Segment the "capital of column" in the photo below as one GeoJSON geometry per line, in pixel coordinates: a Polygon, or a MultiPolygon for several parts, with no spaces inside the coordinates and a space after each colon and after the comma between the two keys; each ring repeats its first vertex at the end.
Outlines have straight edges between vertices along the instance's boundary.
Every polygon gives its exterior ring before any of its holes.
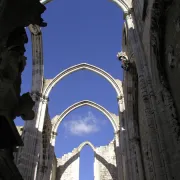
{"type": "Polygon", "coordinates": [[[120,130],[118,130],[114,132],[114,135],[119,135],[120,134],[120,130]]]}
{"type": "Polygon", "coordinates": [[[40,35],[41,34],[41,30],[40,26],[36,25],[34,25],[30,24],[29,27],[30,32],[34,35],[37,36],[35,35],[40,35]]]}
{"type": "Polygon", "coordinates": [[[51,135],[54,140],[55,138],[58,134],[57,132],[53,131],[51,135]]]}
{"type": "Polygon", "coordinates": [[[123,95],[119,95],[121,96],[117,96],[117,98],[118,102],[123,100],[123,95]]]}
{"type": "Polygon", "coordinates": [[[34,101],[37,102],[38,101],[44,103],[42,104],[47,104],[49,100],[49,98],[45,96],[41,93],[37,92],[31,92],[31,96],[34,101]]]}
{"type": "Polygon", "coordinates": [[[131,18],[132,18],[132,14],[134,10],[133,8],[129,8],[128,11],[127,10],[124,14],[124,19],[131,18]]]}

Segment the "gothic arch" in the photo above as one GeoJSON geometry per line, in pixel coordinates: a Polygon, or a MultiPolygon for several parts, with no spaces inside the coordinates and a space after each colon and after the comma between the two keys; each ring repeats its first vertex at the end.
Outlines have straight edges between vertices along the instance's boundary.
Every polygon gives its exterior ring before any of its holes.
{"type": "Polygon", "coordinates": [[[80,101],[70,106],[59,115],[55,116],[52,121],[53,127],[52,126],[52,131],[55,133],[57,133],[57,130],[60,124],[65,117],[71,112],[76,109],[80,107],[85,106],[87,105],[95,108],[104,114],[110,121],[113,127],[115,133],[116,132],[119,130],[119,118],[114,118],[117,116],[115,115],[110,113],[110,112],[100,105],[94,102],[87,100],[82,100],[84,101],[80,101]]]}
{"type": "MultiPolygon", "coordinates": [[[[124,13],[127,13],[131,7],[131,0],[110,0],[113,2],[117,4],[119,5],[117,6],[121,6],[120,7],[124,13]]],[[[51,1],[53,0],[40,0],[41,3],[45,5],[46,4],[50,2],[51,1]]]]}
{"type": "Polygon", "coordinates": [[[81,63],[74,66],[72,66],[59,73],[59,74],[52,79],[50,79],[46,86],[45,86],[43,94],[46,97],[48,97],[51,90],[58,82],[66,76],[72,73],[81,70],[85,70],[83,69],[89,70],[98,74],[108,80],[114,88],[116,92],[118,97],[122,97],[123,92],[122,91],[120,84],[119,85],[116,79],[115,79],[108,73],[102,69],[96,66],[85,63],[81,63]]]}
{"type": "Polygon", "coordinates": [[[89,145],[95,153],[95,147],[91,142],[87,141],[86,141],[82,143],[81,143],[77,149],[80,154],[81,150],[85,147],[83,146],[89,145]]]}

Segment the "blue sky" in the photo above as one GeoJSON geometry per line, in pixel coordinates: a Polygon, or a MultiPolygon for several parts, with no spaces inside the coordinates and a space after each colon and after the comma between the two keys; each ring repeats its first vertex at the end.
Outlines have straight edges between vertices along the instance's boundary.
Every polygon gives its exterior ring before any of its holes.
{"type": "MultiPolygon", "coordinates": [[[[84,62],[100,67],[109,73],[114,77],[122,80],[122,72],[120,63],[116,58],[117,52],[121,50],[122,28],[123,21],[122,10],[113,3],[107,0],[97,0],[87,1],[79,0],[75,1],[55,0],[47,5],[47,9],[43,16],[44,20],[48,23],[47,27],[42,29],[43,34],[45,77],[48,78],[52,78],[61,71],[71,66],[84,62]]],[[[54,87],[50,94],[49,111],[51,118],[60,113],[72,104],[81,100],[88,99],[101,105],[111,112],[117,114],[118,110],[117,102],[116,98],[117,96],[115,91],[109,82],[95,73],[87,71],[78,71],[66,77],[54,87]]],[[[113,139],[113,129],[111,124],[105,116],[97,110],[88,106],[84,106],[71,112],[63,121],[59,127],[56,142],[55,150],[57,157],[61,157],[65,153],[72,151],[73,148],[78,147],[80,143],[87,140],[91,141],[96,146],[100,146],[108,144],[113,139]]],[[[93,180],[93,153],[90,147],[86,147],[81,151],[80,172],[80,180],[93,180]]],[[[26,55],[28,59],[26,68],[23,74],[22,92],[30,91],[31,89],[32,66],[31,43],[29,38],[26,55]]],[[[16,119],[16,124],[22,124],[22,121],[16,119]]]]}

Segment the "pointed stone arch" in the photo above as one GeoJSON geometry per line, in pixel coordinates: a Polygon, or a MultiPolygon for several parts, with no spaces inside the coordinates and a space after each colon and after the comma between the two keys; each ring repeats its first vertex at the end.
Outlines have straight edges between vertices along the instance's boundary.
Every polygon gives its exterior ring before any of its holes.
{"type": "Polygon", "coordinates": [[[51,90],[58,82],[68,75],[74,72],[82,70],[88,70],[98,74],[103,77],[110,82],[110,83],[114,88],[116,92],[118,97],[122,97],[123,95],[122,88],[119,83],[118,83],[116,79],[115,79],[108,73],[102,69],[96,66],[85,63],[81,63],[74,66],[72,66],[59,73],[59,74],[52,79],[46,81],[46,84],[44,88],[43,95],[46,97],[48,97],[51,90]]]}
{"type": "Polygon", "coordinates": [[[77,149],[80,154],[81,150],[85,147],[83,146],[89,145],[95,153],[95,149],[96,149],[94,145],[90,142],[88,141],[84,141],[86,142],[81,143],[77,149]]]}
{"type": "MultiPolygon", "coordinates": [[[[118,4],[118,5],[122,10],[124,13],[128,13],[128,12],[131,7],[131,1],[133,0],[110,0],[113,2],[117,4],[118,4]]],[[[40,0],[41,3],[45,5],[46,4],[52,1],[53,0],[40,0]]]]}
{"type": "Polygon", "coordinates": [[[84,106],[89,106],[93,107],[103,113],[110,121],[113,127],[114,131],[114,132],[118,132],[119,128],[119,117],[114,114],[110,113],[110,112],[100,105],[92,101],[86,100],[82,100],[84,101],[80,101],[70,106],[59,115],[56,115],[52,120],[52,131],[55,133],[57,133],[57,130],[59,126],[62,121],[69,113],[78,108],[84,106]]]}

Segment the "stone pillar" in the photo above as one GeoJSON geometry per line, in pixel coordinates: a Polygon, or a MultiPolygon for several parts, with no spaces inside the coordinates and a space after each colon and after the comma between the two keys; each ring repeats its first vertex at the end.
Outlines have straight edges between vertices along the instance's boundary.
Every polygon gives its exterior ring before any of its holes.
{"type": "Polygon", "coordinates": [[[135,28],[133,12],[128,12],[130,13],[125,16],[128,29],[128,37],[135,56],[139,83],[141,95],[142,97],[145,109],[146,119],[148,127],[149,140],[149,144],[151,148],[151,152],[149,152],[151,157],[148,162],[148,166],[150,177],[147,177],[147,179],[151,179],[154,178],[157,180],[163,180],[167,179],[165,168],[164,166],[163,159],[161,156],[159,146],[160,140],[159,142],[155,119],[155,113],[152,105],[151,98],[152,97],[154,93],[153,91],[148,69],[145,60],[145,55],[140,37],[136,26],[135,28]]]}
{"type": "Polygon", "coordinates": [[[34,127],[32,123],[26,122],[22,136],[22,138],[24,142],[24,147],[20,148],[18,153],[18,157],[17,166],[22,175],[25,180],[36,180],[38,164],[39,162],[39,157],[41,153],[42,145],[42,124],[44,119],[47,102],[47,100],[41,98],[37,101],[36,102],[35,106],[36,114],[37,114],[34,120],[33,119],[34,125],[34,127]],[[41,123],[37,124],[39,123],[35,122],[39,120],[41,123]]]}
{"type": "Polygon", "coordinates": [[[122,167],[122,174],[120,175],[121,179],[125,180],[129,180],[128,178],[129,172],[128,174],[127,158],[128,155],[127,152],[128,147],[127,142],[127,132],[125,128],[126,128],[125,125],[125,119],[124,114],[125,116],[124,112],[125,110],[124,101],[124,97],[122,96],[123,97],[118,97],[117,100],[118,100],[119,114],[120,129],[119,136],[120,146],[120,150],[121,158],[120,156],[122,167]]]}
{"type": "Polygon", "coordinates": [[[35,116],[34,120],[30,121],[26,121],[24,128],[24,130],[22,136],[24,143],[24,147],[23,147],[19,149],[17,165],[22,175],[25,180],[36,180],[37,176],[39,157],[41,153],[42,149],[42,133],[44,121],[46,110],[48,100],[47,98],[42,96],[43,84],[43,64],[42,35],[39,26],[35,25],[30,25],[29,28],[31,32],[32,38],[33,63],[32,68],[33,68],[32,73],[32,90],[31,94],[33,99],[35,102],[34,110],[35,112],[35,116]]]}
{"type": "Polygon", "coordinates": [[[124,74],[124,91],[126,92],[125,95],[125,101],[126,107],[127,107],[125,112],[126,116],[126,127],[128,135],[128,140],[129,148],[128,150],[130,155],[128,163],[128,167],[132,169],[131,174],[131,179],[136,180],[144,180],[144,171],[142,158],[141,147],[140,148],[141,139],[139,131],[138,121],[138,112],[137,114],[138,108],[138,94],[136,93],[137,85],[136,86],[134,85],[136,80],[136,79],[133,78],[134,74],[134,67],[132,66],[130,71],[125,71],[124,74]]]}
{"type": "Polygon", "coordinates": [[[102,180],[100,178],[100,174],[99,163],[97,159],[96,158],[95,156],[94,161],[94,180],[102,180]]]}
{"type": "Polygon", "coordinates": [[[123,171],[124,167],[123,167],[122,152],[120,138],[120,129],[119,131],[115,132],[115,148],[116,160],[117,166],[118,176],[118,180],[124,180],[124,176],[123,171]]]}

